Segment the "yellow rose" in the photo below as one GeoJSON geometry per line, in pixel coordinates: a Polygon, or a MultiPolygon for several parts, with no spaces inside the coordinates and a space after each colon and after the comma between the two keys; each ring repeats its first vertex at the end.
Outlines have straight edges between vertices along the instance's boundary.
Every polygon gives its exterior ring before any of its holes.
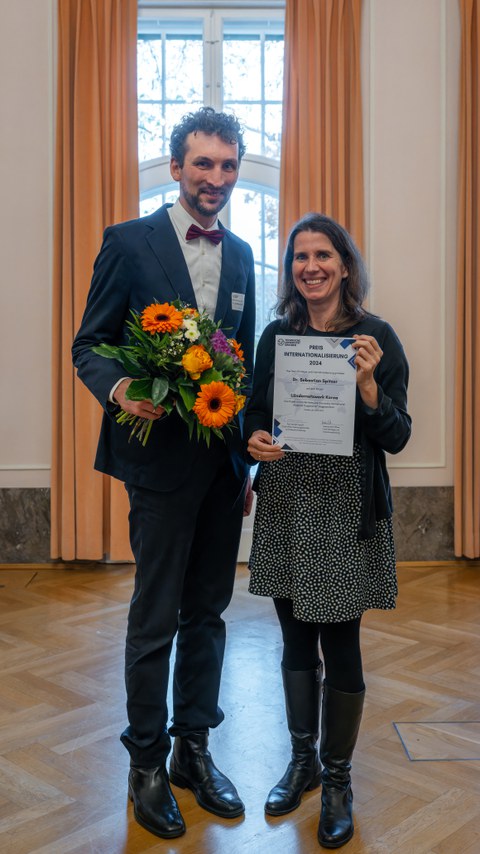
{"type": "Polygon", "coordinates": [[[191,345],[182,358],[182,365],[192,379],[196,380],[199,379],[202,373],[212,367],[213,362],[208,353],[202,345],[191,345]]]}
{"type": "Polygon", "coordinates": [[[246,396],[244,395],[239,394],[235,394],[235,414],[238,414],[243,408],[245,404],[246,398],[246,396]]]}

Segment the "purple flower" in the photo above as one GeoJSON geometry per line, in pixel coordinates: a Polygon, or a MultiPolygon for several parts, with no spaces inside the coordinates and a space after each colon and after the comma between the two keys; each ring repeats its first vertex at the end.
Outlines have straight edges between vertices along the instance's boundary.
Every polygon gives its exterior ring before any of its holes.
{"type": "Polygon", "coordinates": [[[219,329],[217,329],[210,339],[212,347],[215,352],[222,352],[226,353],[231,354],[231,347],[226,337],[223,332],[219,329]]]}

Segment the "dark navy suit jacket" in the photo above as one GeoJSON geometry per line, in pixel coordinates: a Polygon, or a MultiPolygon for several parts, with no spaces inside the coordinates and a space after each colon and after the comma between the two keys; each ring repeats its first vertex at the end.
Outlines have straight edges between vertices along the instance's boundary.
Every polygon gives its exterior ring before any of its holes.
{"type": "MultiPolygon", "coordinates": [[[[193,307],[198,307],[185,260],[165,205],[149,216],[112,226],[105,230],[102,247],[96,261],[84,316],[72,347],[73,359],[78,375],[105,409],[95,463],[96,469],[129,483],[161,491],[171,491],[192,475],[200,447],[196,439],[189,440],[187,426],[175,412],[154,423],[149,439],[145,447],[135,438],[129,441],[130,428],[116,424],[115,417],[118,407],[108,402],[110,392],[115,383],[126,374],[120,363],[94,354],[91,347],[100,343],[120,344],[126,341],[125,321],[130,318],[130,309],[141,311],[154,301],[165,302],[179,298],[193,307]]],[[[223,329],[229,337],[236,337],[244,350],[247,375],[252,378],[255,319],[255,289],[253,256],[250,246],[226,229],[222,245],[222,266],[215,320],[221,320],[223,329]],[[243,295],[243,310],[238,310],[242,298],[232,299],[232,293],[243,295]]],[[[234,469],[240,481],[244,481],[246,470],[242,449],[243,412],[238,418],[239,428],[225,434],[234,469]]]]}

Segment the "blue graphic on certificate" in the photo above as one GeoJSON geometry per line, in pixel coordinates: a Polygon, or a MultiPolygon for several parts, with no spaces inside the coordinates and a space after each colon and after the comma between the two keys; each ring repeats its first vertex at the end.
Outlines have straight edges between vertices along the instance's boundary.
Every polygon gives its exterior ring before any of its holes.
{"type": "Polygon", "coordinates": [[[355,352],[351,345],[354,339],[339,337],[276,335],[275,351],[274,399],[272,432],[274,443],[286,451],[352,456],[353,442],[356,388],[355,352]]]}

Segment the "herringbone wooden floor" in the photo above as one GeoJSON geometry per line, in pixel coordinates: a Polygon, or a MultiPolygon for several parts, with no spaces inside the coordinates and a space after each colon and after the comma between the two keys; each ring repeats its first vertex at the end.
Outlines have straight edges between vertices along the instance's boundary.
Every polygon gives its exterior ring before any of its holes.
{"type": "MultiPolygon", "coordinates": [[[[305,854],[321,851],[316,840],[319,790],[306,795],[299,810],[283,818],[266,818],[262,809],[266,793],[283,772],[289,752],[279,669],[280,637],[270,601],[248,595],[246,568],[240,566],[233,603],[227,612],[228,642],[221,701],[227,718],[211,736],[210,745],[218,765],[233,778],[246,804],[246,817],[229,822],[203,812],[188,791],[175,790],[188,828],[185,836],[169,842],[152,836],[135,823],[126,791],[128,756],[117,738],[124,726],[123,648],[127,608],[132,586],[133,568],[128,566],[0,567],[0,850],[9,854],[135,854],[148,851],[169,854],[305,854]]],[[[407,564],[399,567],[400,595],[396,612],[370,612],[364,617],[363,642],[367,696],[365,713],[353,768],[356,827],[355,838],[342,849],[347,854],[478,854],[480,850],[480,564],[407,564]]]]}

